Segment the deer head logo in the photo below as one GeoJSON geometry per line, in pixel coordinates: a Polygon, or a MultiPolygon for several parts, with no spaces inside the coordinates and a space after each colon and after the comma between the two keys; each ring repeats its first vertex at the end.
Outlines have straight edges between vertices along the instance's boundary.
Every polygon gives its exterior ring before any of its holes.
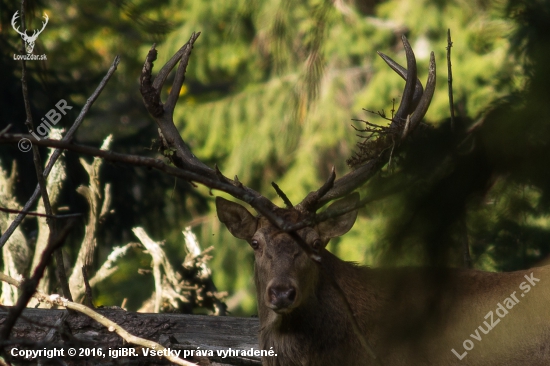
{"type": "Polygon", "coordinates": [[[12,19],[12,23],[11,21],[12,26],[17,33],[20,34],[25,43],[26,52],[30,55],[33,51],[34,46],[37,38],[47,25],[49,19],[47,15],[48,14],[44,14],[45,22],[43,22],[43,26],[40,31],[34,30],[31,36],[26,35],[26,28],[24,32],[19,31],[19,27],[16,27],[16,20],[18,17],[18,12],[17,10],[12,19]]]}

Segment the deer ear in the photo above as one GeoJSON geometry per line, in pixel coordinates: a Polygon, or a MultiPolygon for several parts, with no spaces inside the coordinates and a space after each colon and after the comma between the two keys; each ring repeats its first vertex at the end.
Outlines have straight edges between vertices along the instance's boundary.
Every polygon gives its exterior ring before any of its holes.
{"type": "MultiPolygon", "coordinates": [[[[343,215],[335,217],[323,222],[319,223],[317,227],[320,236],[326,240],[343,235],[353,227],[357,216],[357,209],[343,215]]],[[[355,205],[359,200],[359,194],[356,192],[342,199],[335,202],[328,207],[327,212],[344,209],[355,205]]]]}
{"type": "Polygon", "coordinates": [[[232,202],[220,197],[216,197],[216,207],[219,220],[224,223],[233,236],[249,241],[257,230],[257,220],[247,209],[239,204],[232,202]]]}

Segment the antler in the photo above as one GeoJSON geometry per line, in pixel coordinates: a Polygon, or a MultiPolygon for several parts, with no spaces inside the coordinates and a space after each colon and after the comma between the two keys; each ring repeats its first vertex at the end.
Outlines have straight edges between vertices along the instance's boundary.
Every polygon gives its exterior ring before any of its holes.
{"type": "MultiPolygon", "coordinates": [[[[427,111],[435,89],[436,66],[433,51],[430,56],[429,74],[425,92],[417,76],[416,60],[412,49],[406,37],[402,35],[402,39],[407,59],[407,70],[387,56],[378,52],[387,64],[406,81],[401,103],[391,123],[390,128],[401,126],[405,122],[400,139],[394,143],[398,145],[417,127],[427,111]]],[[[389,150],[385,149],[375,158],[335,181],[333,171],[327,182],[318,190],[309,193],[306,197],[296,208],[302,211],[314,212],[330,201],[348,194],[358,188],[374,175],[387,161],[389,157],[389,150]]]]}
{"type": "MultiPolygon", "coordinates": [[[[197,158],[191,151],[182,138],[173,121],[173,115],[182,85],[185,79],[185,74],[192,48],[200,33],[193,33],[189,41],[177,51],[174,55],[162,68],[154,80],[151,75],[153,63],[158,55],[154,44],[149,52],[143,67],[140,79],[140,89],[146,108],[154,118],[158,126],[162,141],[167,147],[175,149],[175,153],[170,158],[176,167],[202,175],[215,184],[218,189],[228,193],[237,198],[250,204],[263,215],[271,219],[280,226],[284,225],[282,219],[277,217],[272,212],[278,207],[259,193],[252,189],[243,185],[236,176],[233,181],[222,174],[216,166],[213,170],[197,158]],[[160,101],[160,94],[168,75],[179,61],[179,64],[171,90],[165,104],[160,101]]],[[[213,185],[206,185],[212,187],[213,185]]]]}
{"type": "Polygon", "coordinates": [[[26,30],[23,32],[19,31],[19,27],[18,25],[16,29],[16,20],[19,16],[18,15],[18,11],[15,11],[17,12],[13,15],[11,24],[13,28],[16,32],[22,36],[27,37],[28,37],[26,34],[26,30]]]}
{"type": "MultiPolygon", "coordinates": [[[[143,67],[140,79],[140,90],[146,107],[157,123],[162,142],[167,147],[175,149],[175,153],[169,156],[175,166],[200,175],[212,184],[202,180],[202,183],[210,187],[214,187],[250,204],[260,213],[281,228],[286,227],[285,222],[273,212],[278,207],[259,193],[241,183],[236,176],[234,180],[225,177],[216,166],[213,170],[197,158],[191,151],[182,138],[173,121],[173,115],[185,74],[192,48],[200,33],[193,33],[189,41],[177,51],[174,55],[162,68],[153,81],[151,75],[154,61],[156,60],[157,52],[154,44],[149,52],[143,67]],[[179,63],[169,96],[164,105],[160,99],[160,92],[169,74],[178,62],[179,63]]],[[[430,58],[429,74],[425,91],[417,78],[416,61],[413,50],[404,35],[402,39],[407,58],[407,70],[385,55],[379,53],[389,66],[406,80],[402,101],[389,127],[404,128],[395,144],[399,145],[418,125],[427,111],[435,89],[436,66],[433,51],[430,58]]],[[[376,157],[337,180],[334,170],[321,188],[308,194],[296,209],[305,212],[314,212],[328,202],[351,193],[376,173],[389,159],[389,149],[385,149],[376,157]]]]}
{"type": "Polygon", "coordinates": [[[23,32],[19,31],[19,26],[16,27],[16,20],[19,16],[17,10],[16,12],[12,18],[12,20],[11,24],[13,28],[16,32],[22,36],[27,40],[31,41],[36,39],[45,28],[48,23],[49,19],[49,17],[44,13],[45,22],[41,22],[43,23],[43,27],[40,31],[34,30],[32,36],[28,36],[26,33],[26,29],[25,32],[23,32]]]}
{"type": "Polygon", "coordinates": [[[41,30],[40,31],[34,30],[32,36],[28,37],[29,40],[35,41],[38,36],[39,35],[40,35],[45,28],[48,23],[49,19],[47,15],[47,14],[44,13],[45,22],[41,22],[43,23],[43,26],[41,30]]]}

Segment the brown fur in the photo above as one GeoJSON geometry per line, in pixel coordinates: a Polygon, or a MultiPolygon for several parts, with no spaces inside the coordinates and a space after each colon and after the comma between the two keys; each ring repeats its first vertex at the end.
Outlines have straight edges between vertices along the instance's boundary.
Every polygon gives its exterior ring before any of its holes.
{"type": "MultiPolygon", "coordinates": [[[[264,218],[256,218],[240,205],[217,198],[218,215],[234,235],[251,243],[258,241],[255,251],[255,275],[260,323],[260,348],[266,350],[273,349],[278,356],[263,358],[263,364],[267,366],[375,365],[374,361],[360,343],[353,330],[350,315],[342,298],[334,287],[335,283],[342,289],[363,335],[371,345],[382,366],[437,365],[477,365],[481,366],[520,365],[539,366],[550,365],[550,266],[509,273],[490,273],[474,270],[423,268],[373,269],[342,261],[323,248],[320,250],[321,264],[314,263],[288,234],[278,230],[264,218]],[[270,286],[277,288],[296,288],[296,295],[291,302],[274,311],[269,292],[270,286]],[[474,347],[460,360],[450,349],[461,355],[466,351],[462,345],[468,339],[474,347]],[[502,319],[495,313],[500,304],[512,306],[506,315],[501,308],[502,319]],[[525,293],[530,275],[540,280],[525,293]],[[490,311],[493,315],[493,328],[487,332],[491,324],[490,311]],[[514,306],[512,294],[519,300],[514,306]]],[[[356,213],[340,216],[340,223],[300,229],[298,233],[309,246],[319,239],[326,245],[330,238],[345,233],[353,225],[356,213]]],[[[291,222],[296,222],[302,218],[298,211],[290,209],[277,212],[291,222]]]]}

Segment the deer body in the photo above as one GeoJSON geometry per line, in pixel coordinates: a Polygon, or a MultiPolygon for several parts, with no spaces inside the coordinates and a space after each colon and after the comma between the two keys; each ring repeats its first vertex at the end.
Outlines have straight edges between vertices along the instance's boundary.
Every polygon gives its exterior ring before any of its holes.
{"type": "MultiPolygon", "coordinates": [[[[260,324],[260,349],[273,349],[278,356],[263,358],[263,364],[269,366],[377,365],[354,332],[351,314],[355,317],[361,334],[370,344],[380,364],[385,366],[436,365],[477,365],[481,366],[504,365],[550,365],[550,266],[509,273],[490,273],[473,270],[426,268],[373,269],[342,261],[324,248],[329,238],[343,234],[353,225],[356,213],[347,214],[334,221],[298,230],[300,237],[311,247],[320,246],[320,264],[313,262],[288,234],[279,230],[262,217],[255,218],[241,205],[217,198],[218,215],[234,235],[248,241],[255,251],[255,276],[260,324]]],[[[300,220],[298,211],[282,210],[278,214],[288,220],[300,220]]]]}

